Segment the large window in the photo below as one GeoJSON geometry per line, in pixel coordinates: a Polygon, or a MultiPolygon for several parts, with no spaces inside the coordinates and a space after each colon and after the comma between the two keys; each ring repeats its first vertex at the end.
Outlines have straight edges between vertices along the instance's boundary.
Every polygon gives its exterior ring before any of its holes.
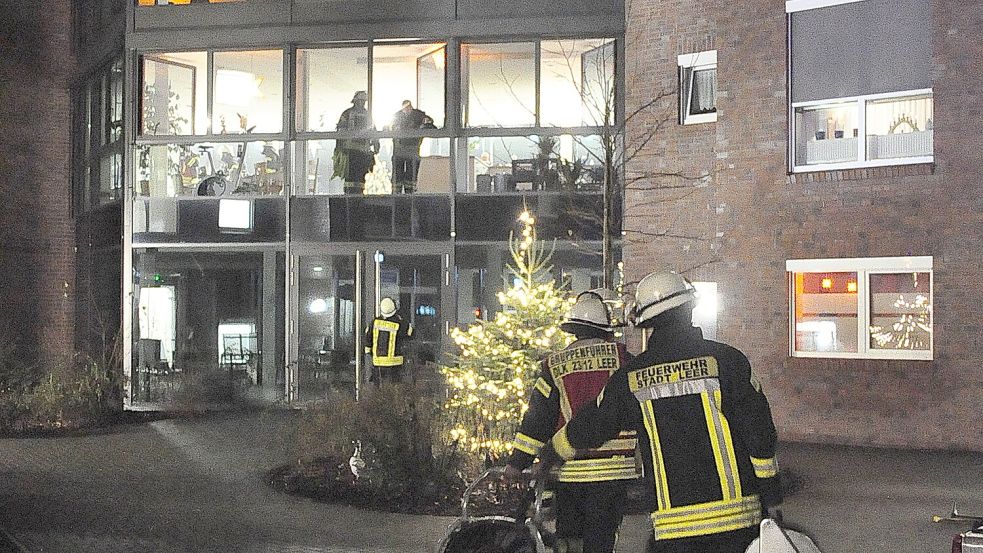
{"type": "Polygon", "coordinates": [[[922,0],[788,0],[790,43],[790,94],[792,117],[792,170],[800,171],[931,162],[933,158],[933,96],[931,86],[931,4],[922,0]]]}
{"type": "Polygon", "coordinates": [[[114,202],[122,198],[123,182],[123,60],[116,60],[89,78],[74,94],[73,137],[73,175],[74,203],[76,211],[84,211],[100,205],[114,202]]]}
{"type": "Polygon", "coordinates": [[[594,127],[612,124],[617,110],[615,78],[615,43],[610,38],[510,43],[472,43],[461,45],[463,123],[468,127],[559,127],[563,128],[594,127]]]}
{"type": "Polygon", "coordinates": [[[828,357],[933,359],[932,257],[790,260],[785,264],[790,274],[790,351],[794,357],[828,357]]]}
{"type": "Polygon", "coordinates": [[[138,130],[142,136],[174,135],[181,136],[213,134],[218,135],[245,133],[280,133],[283,129],[283,50],[255,50],[251,51],[195,52],[184,52],[149,54],[142,56],[141,109],[141,123],[138,130]],[[213,85],[209,104],[209,84],[213,85]]]}

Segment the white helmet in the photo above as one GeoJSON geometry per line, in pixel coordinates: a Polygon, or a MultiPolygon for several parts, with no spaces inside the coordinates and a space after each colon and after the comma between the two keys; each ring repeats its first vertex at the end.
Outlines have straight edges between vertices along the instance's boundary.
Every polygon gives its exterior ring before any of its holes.
{"type": "Polygon", "coordinates": [[[568,332],[572,331],[577,326],[581,326],[610,331],[611,323],[608,310],[601,295],[594,291],[588,291],[580,294],[567,317],[561,325],[561,329],[568,332]]]}
{"type": "Polygon", "coordinates": [[[397,310],[397,307],[395,303],[392,299],[388,297],[383,297],[380,303],[380,311],[383,317],[389,317],[395,314],[397,310]]]}
{"type": "Polygon", "coordinates": [[[637,285],[635,297],[635,302],[630,315],[633,324],[637,326],[671,309],[696,302],[696,290],[690,282],[676,272],[666,270],[651,273],[643,278],[637,285]]]}

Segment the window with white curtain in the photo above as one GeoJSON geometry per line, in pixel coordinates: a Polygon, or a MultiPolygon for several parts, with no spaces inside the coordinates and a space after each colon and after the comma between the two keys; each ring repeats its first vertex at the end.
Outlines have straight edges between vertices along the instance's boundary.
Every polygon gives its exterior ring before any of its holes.
{"type": "Polygon", "coordinates": [[[679,79],[679,89],[680,115],[679,120],[681,124],[691,124],[713,122],[717,120],[716,100],[717,76],[717,55],[716,50],[678,55],[679,79]]]}

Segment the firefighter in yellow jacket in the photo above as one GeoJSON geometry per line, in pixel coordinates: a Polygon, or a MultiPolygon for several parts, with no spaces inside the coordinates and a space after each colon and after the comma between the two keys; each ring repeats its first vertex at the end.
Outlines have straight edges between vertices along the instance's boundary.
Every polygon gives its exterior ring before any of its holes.
{"type": "Polygon", "coordinates": [[[370,353],[373,368],[370,380],[378,386],[383,382],[400,382],[402,377],[402,370],[405,360],[404,351],[408,340],[412,338],[413,332],[413,327],[404,321],[397,313],[397,307],[394,301],[388,297],[384,297],[380,302],[380,310],[381,316],[375,318],[365,332],[366,353],[370,353]]]}
{"type": "Polygon", "coordinates": [[[636,325],[653,331],[646,350],[613,375],[597,401],[581,410],[540,452],[545,466],[574,457],[577,451],[602,444],[625,429],[637,429],[647,488],[651,489],[650,510],[654,533],[650,542],[650,552],[743,553],[755,536],[764,510],[777,506],[782,499],[775,456],[776,434],[767,400],[752,373],[747,357],[735,348],[703,338],[701,331],[690,323],[696,290],[677,273],[667,271],[649,274],[638,285],[632,317],[636,325]]]}
{"type": "MultiPolygon", "coordinates": [[[[543,444],[585,405],[592,405],[611,375],[627,362],[629,356],[624,346],[614,341],[609,314],[601,296],[595,292],[581,293],[561,329],[576,336],[576,341],[563,350],[541,360],[541,376],[536,382],[527,411],[516,435],[507,472],[514,478],[523,469],[532,464],[543,444]]],[[[627,482],[637,478],[634,453],[635,441],[633,432],[615,433],[610,440],[582,451],[558,471],[555,498],[557,511],[556,534],[558,540],[557,551],[600,553],[611,553],[614,548],[617,530],[621,522],[627,482]]]]}

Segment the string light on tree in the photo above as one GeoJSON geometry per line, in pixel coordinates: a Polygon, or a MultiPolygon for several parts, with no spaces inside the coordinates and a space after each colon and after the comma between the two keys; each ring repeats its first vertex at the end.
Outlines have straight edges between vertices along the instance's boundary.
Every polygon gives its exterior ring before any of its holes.
{"type": "Polygon", "coordinates": [[[547,353],[560,350],[572,341],[572,336],[561,331],[559,327],[574,301],[567,291],[557,285],[551,273],[552,248],[547,248],[536,238],[535,217],[525,210],[518,219],[521,229],[518,236],[510,232],[509,247],[512,261],[508,268],[507,288],[497,295],[502,308],[490,321],[478,320],[465,329],[454,329],[451,334],[459,350],[452,364],[441,369],[447,385],[448,397],[445,406],[450,422],[449,436],[472,454],[496,458],[508,452],[517,426],[526,409],[529,392],[538,374],[538,360],[547,353]]]}

